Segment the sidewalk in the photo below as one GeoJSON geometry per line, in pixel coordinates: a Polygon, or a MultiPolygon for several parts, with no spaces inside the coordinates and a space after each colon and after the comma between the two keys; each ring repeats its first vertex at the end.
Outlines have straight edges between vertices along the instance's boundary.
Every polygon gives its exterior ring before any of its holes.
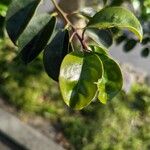
{"type": "Polygon", "coordinates": [[[20,120],[9,113],[5,111],[0,108],[0,150],[8,150],[13,149],[18,150],[16,149],[25,150],[23,149],[32,150],[63,150],[63,148],[61,147],[56,143],[46,137],[40,133],[36,130],[22,122],[20,120]],[[14,147],[16,148],[13,148],[14,147]]]}

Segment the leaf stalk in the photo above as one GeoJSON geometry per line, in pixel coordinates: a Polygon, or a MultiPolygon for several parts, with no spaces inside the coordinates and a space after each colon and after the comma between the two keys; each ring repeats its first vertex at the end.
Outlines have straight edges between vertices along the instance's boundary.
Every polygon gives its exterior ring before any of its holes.
{"type": "Polygon", "coordinates": [[[84,35],[83,37],[85,30],[83,31],[82,38],[77,31],[76,27],[72,24],[68,18],[68,14],[63,11],[57,3],[56,0],[52,0],[52,2],[60,15],[62,16],[65,21],[67,25],[71,26],[73,33],[75,33],[76,36],[80,42],[82,46],[83,50],[87,50],[88,48],[84,40],[84,35]]]}

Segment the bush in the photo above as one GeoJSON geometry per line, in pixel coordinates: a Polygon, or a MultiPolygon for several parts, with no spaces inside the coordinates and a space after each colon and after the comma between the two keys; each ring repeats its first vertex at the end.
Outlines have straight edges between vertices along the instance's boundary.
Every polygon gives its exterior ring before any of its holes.
{"type": "Polygon", "coordinates": [[[63,128],[64,133],[68,139],[76,149],[89,150],[123,150],[127,149],[138,150],[148,150],[150,147],[150,134],[149,136],[150,128],[149,124],[150,122],[150,88],[145,85],[135,85],[127,96],[124,92],[122,92],[106,106],[100,105],[95,102],[90,106],[83,110],[80,114],[75,114],[72,118],[72,114],[68,116],[64,116],[62,120],[63,128]]]}
{"type": "Polygon", "coordinates": [[[53,113],[56,106],[52,105],[53,101],[53,98],[56,102],[59,97],[59,95],[57,91],[58,89],[57,85],[52,82],[44,72],[44,70],[41,64],[41,56],[38,57],[33,64],[32,63],[30,68],[21,61],[21,60],[16,57],[16,53],[17,53],[16,49],[10,45],[9,41],[3,41],[2,45],[3,45],[0,49],[0,75],[1,73],[0,80],[0,95],[6,99],[7,99],[9,103],[13,104],[18,110],[21,110],[27,112],[36,112],[44,114],[44,111],[48,111],[52,110],[53,113]]]}

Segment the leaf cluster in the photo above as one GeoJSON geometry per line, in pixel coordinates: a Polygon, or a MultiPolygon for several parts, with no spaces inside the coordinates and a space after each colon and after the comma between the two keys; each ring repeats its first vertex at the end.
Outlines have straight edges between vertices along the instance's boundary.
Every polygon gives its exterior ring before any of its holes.
{"type": "MultiPolygon", "coordinates": [[[[139,0],[134,0],[132,1],[127,1],[129,5],[131,5],[133,8],[133,10],[138,18],[142,24],[143,28],[143,40],[141,44],[141,56],[146,57],[148,57],[150,53],[150,30],[149,32],[150,24],[150,1],[148,0],[143,0],[145,1],[139,0]]],[[[122,32],[120,36],[116,38],[116,43],[119,44],[123,43],[124,45],[123,47],[125,52],[129,52],[133,50],[136,46],[138,43],[138,41],[133,37],[131,35],[124,32],[123,34],[122,32]]],[[[116,3],[120,1],[114,0],[113,0],[111,5],[115,5],[116,4],[121,5],[125,2],[124,1],[120,2],[120,4],[116,3]]]]}
{"type": "Polygon", "coordinates": [[[9,3],[10,3],[10,0],[1,0],[0,3],[0,39],[4,37],[4,28],[5,18],[9,3]]]}
{"type": "Polygon", "coordinates": [[[36,10],[41,3],[41,0],[28,0],[24,1],[20,0],[13,0],[9,7],[6,18],[6,28],[9,36],[12,41],[18,48],[20,52],[19,55],[25,64],[29,64],[31,62],[43,51],[43,61],[46,72],[52,79],[59,82],[60,90],[63,98],[66,104],[74,109],[81,109],[90,104],[94,100],[98,98],[100,102],[105,103],[112,98],[121,90],[123,81],[122,74],[119,65],[110,57],[108,48],[111,46],[113,40],[113,36],[111,32],[112,27],[118,30],[123,29],[127,29],[134,33],[139,39],[141,42],[143,37],[143,31],[140,23],[133,13],[126,9],[121,7],[107,7],[100,10],[93,15],[82,13],[78,12],[88,20],[86,26],[82,29],[82,35],[79,33],[77,28],[72,24],[68,18],[68,14],[64,13],[55,1],[53,0],[52,1],[58,12],[58,14],[62,16],[66,23],[66,24],[63,28],[56,30],[57,17],[53,14],[38,14],[36,10]],[[74,48],[75,38],[80,41],[80,46],[78,48],[74,48]]]}

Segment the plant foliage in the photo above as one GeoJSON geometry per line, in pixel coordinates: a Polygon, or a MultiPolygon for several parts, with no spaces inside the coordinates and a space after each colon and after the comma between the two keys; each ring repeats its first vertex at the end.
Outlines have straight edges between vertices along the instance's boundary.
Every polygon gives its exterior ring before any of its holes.
{"type": "MultiPolygon", "coordinates": [[[[9,36],[13,43],[18,46],[22,60],[27,64],[34,60],[39,55],[42,50],[44,50],[44,55],[43,59],[46,72],[51,78],[59,82],[61,93],[66,104],[74,109],[81,109],[88,105],[97,97],[102,103],[105,103],[116,95],[122,89],[122,74],[119,66],[109,55],[108,49],[112,42],[113,37],[110,31],[111,28],[122,29],[127,29],[134,33],[139,39],[141,42],[143,37],[143,31],[140,23],[133,13],[126,9],[121,7],[107,7],[100,10],[93,15],[89,15],[87,25],[82,30],[82,35],[80,35],[77,28],[72,24],[68,18],[68,14],[64,13],[55,0],[52,1],[58,12],[58,14],[62,16],[66,23],[63,29],[58,29],[56,34],[52,36],[53,31],[56,30],[55,25],[57,18],[57,16],[53,14],[45,14],[39,15],[36,10],[41,3],[41,0],[28,0],[24,1],[20,0],[14,0],[10,5],[6,18],[6,28],[9,36]],[[69,45],[74,45],[75,41],[75,36],[81,45],[74,49],[69,45]],[[85,38],[89,37],[93,40],[92,44],[85,38]]],[[[108,2],[105,0],[104,5],[108,2]]]]}
{"type": "Polygon", "coordinates": [[[8,4],[10,3],[10,0],[1,0],[0,3],[0,39],[4,37],[4,26],[6,13],[8,8],[8,4]]]}
{"type": "MultiPolygon", "coordinates": [[[[142,24],[143,28],[143,40],[141,44],[141,56],[146,57],[150,56],[150,29],[149,31],[150,25],[150,1],[148,0],[131,0],[133,1],[128,0],[124,1],[120,0],[113,0],[111,5],[121,5],[125,2],[129,4],[131,6],[133,6],[133,8],[132,8],[138,18],[142,24]]],[[[129,34],[125,32],[121,33],[120,34],[116,39],[116,43],[119,44],[123,43],[124,44],[124,48],[123,46],[125,52],[129,52],[134,49],[138,42],[137,43],[137,39],[136,39],[129,34]]]]}

